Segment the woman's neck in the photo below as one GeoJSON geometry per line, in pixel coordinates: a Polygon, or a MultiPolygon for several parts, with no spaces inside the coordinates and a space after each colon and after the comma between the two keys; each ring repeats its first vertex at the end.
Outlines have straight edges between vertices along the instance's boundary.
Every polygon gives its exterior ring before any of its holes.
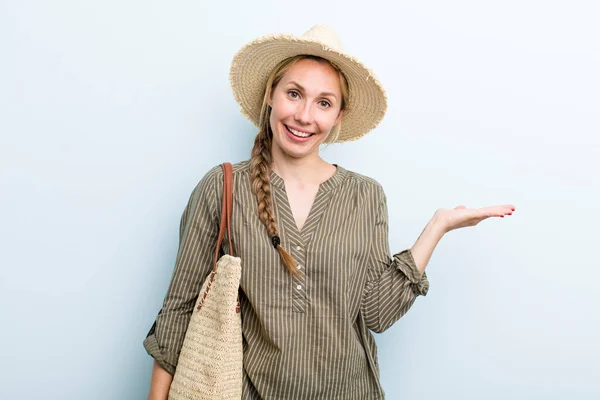
{"type": "Polygon", "coordinates": [[[313,156],[301,158],[295,158],[274,152],[273,156],[273,163],[271,167],[274,172],[285,181],[298,183],[303,185],[308,184],[319,184],[331,177],[335,172],[335,167],[325,161],[317,154],[313,156]]]}

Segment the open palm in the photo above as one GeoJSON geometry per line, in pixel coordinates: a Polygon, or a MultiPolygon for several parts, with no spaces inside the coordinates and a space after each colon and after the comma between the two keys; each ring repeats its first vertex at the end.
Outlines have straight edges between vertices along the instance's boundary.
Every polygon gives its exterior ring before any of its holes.
{"type": "Polygon", "coordinates": [[[441,209],[436,212],[436,218],[443,222],[447,232],[456,229],[465,227],[474,226],[483,220],[492,217],[499,217],[504,218],[505,215],[512,215],[516,208],[512,205],[500,205],[474,209],[470,209],[463,205],[462,205],[452,209],[441,209]]]}

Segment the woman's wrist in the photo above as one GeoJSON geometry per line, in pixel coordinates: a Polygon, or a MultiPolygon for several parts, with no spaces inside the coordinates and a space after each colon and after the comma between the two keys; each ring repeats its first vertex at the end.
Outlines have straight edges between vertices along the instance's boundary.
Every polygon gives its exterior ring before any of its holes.
{"type": "Polygon", "coordinates": [[[447,230],[445,223],[436,214],[427,224],[411,249],[411,253],[418,269],[422,273],[424,272],[427,265],[435,248],[447,230]]]}

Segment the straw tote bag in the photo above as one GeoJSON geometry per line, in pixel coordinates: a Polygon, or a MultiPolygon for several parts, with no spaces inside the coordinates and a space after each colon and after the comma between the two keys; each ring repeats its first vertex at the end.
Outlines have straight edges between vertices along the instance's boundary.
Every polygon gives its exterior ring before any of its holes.
{"type": "Polygon", "coordinates": [[[238,292],[241,275],[241,258],[235,257],[231,239],[230,224],[233,198],[232,193],[232,164],[223,163],[224,178],[222,211],[219,235],[214,257],[213,270],[203,283],[188,326],[169,393],[169,400],[224,399],[240,399],[242,394],[243,358],[241,320],[238,292]],[[217,260],[226,228],[230,253],[217,260]]]}

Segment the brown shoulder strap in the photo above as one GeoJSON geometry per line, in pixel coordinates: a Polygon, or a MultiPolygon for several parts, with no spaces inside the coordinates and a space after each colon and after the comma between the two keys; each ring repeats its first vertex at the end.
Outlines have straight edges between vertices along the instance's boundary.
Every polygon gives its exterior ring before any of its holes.
{"type": "Polygon", "coordinates": [[[235,255],[234,248],[232,243],[230,226],[233,203],[232,185],[232,166],[229,162],[222,165],[224,175],[223,190],[221,213],[220,229],[214,259],[213,271],[216,271],[216,265],[223,238],[227,229],[227,234],[229,245],[229,254],[233,256],[235,255]]]}

